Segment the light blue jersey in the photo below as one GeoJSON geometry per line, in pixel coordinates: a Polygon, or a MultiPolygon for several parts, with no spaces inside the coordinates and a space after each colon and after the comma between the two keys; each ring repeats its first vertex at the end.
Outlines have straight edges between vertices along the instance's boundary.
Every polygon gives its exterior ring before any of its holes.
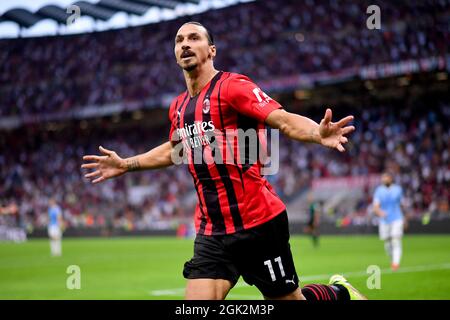
{"type": "Polygon", "coordinates": [[[48,209],[49,221],[49,227],[52,226],[54,226],[59,227],[59,223],[58,218],[61,214],[61,210],[59,206],[58,205],[54,205],[56,206],[53,206],[48,209]]]}
{"type": "Polygon", "coordinates": [[[381,218],[380,222],[385,223],[391,223],[395,221],[403,219],[403,216],[400,205],[402,200],[403,194],[402,188],[399,185],[393,184],[388,187],[384,185],[379,186],[375,189],[374,198],[374,203],[379,203],[381,209],[386,213],[386,217],[381,218]]]}

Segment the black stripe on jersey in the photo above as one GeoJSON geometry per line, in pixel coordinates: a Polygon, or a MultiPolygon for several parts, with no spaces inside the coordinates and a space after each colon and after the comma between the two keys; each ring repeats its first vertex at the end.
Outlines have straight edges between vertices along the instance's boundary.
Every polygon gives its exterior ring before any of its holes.
{"type": "MultiPolygon", "coordinates": [[[[240,176],[241,183],[243,190],[245,190],[244,185],[241,167],[240,167],[236,158],[236,155],[234,151],[234,143],[232,146],[228,140],[228,138],[225,133],[226,133],[225,130],[223,120],[222,110],[220,101],[221,89],[223,82],[228,79],[224,79],[220,84],[219,86],[218,93],[218,105],[221,122],[221,126],[223,134],[226,140],[226,148],[228,148],[228,147],[232,149],[233,159],[237,169],[240,176]]],[[[230,73],[229,72],[227,78],[232,74],[230,73]]]]}
{"type": "MultiPolygon", "coordinates": [[[[203,156],[204,146],[192,149],[191,160],[198,179],[202,186],[202,191],[208,214],[212,223],[212,233],[222,233],[226,232],[224,219],[221,210],[218,193],[215,183],[212,179],[207,164],[203,162],[200,164],[194,164],[194,154],[202,151],[201,157],[203,156]]],[[[184,123],[194,123],[196,106],[199,95],[198,95],[190,100],[185,112],[184,123]]],[[[217,74],[211,82],[210,87],[214,86],[217,79],[217,74]]],[[[204,233],[204,230],[199,230],[200,234],[204,233]]]]}
{"type": "MultiPolygon", "coordinates": [[[[177,104],[175,107],[177,114],[177,128],[180,128],[180,114],[181,110],[183,107],[186,101],[188,96],[189,96],[188,92],[187,90],[184,98],[181,104],[180,103],[180,108],[177,108],[177,104]]],[[[178,105],[178,100],[177,103],[178,105]]]]}
{"type": "Polygon", "coordinates": [[[221,89],[223,82],[227,80],[230,77],[231,73],[228,73],[227,77],[220,83],[218,91],[218,106],[220,118],[221,124],[221,128],[224,133],[225,131],[223,119],[223,116],[220,101],[220,97],[221,89]]]}
{"type": "MultiPolygon", "coordinates": [[[[214,190],[213,194],[208,198],[215,201],[215,209],[214,220],[212,213],[210,216],[212,223],[212,233],[224,233],[226,230],[223,214],[221,210],[218,191],[214,181],[212,179],[207,164],[203,163],[196,168],[197,176],[199,177],[199,169],[205,177],[208,177],[208,190],[214,190]]],[[[210,113],[210,109],[206,114],[203,112],[203,108],[205,100],[210,99],[211,94],[215,87],[218,81],[221,77],[224,72],[220,71],[214,77],[211,81],[210,85],[205,95],[201,105],[202,111],[202,120],[207,122],[211,120],[210,113]]],[[[214,136],[210,136],[211,142],[213,143],[215,138],[214,136]]],[[[210,213],[210,206],[207,202],[208,209],[208,213],[210,213]]],[[[202,155],[204,152],[204,146],[202,146],[202,155]]],[[[204,182],[201,183],[204,184],[204,182]]],[[[205,198],[205,192],[204,195],[205,198]]]]}
{"type": "MultiPolygon", "coordinates": [[[[238,141],[239,148],[238,146],[241,162],[243,159],[243,163],[242,167],[244,172],[245,172],[252,166],[257,162],[259,154],[260,144],[258,134],[257,137],[257,150],[256,159],[252,158],[249,151],[249,141],[245,140],[246,141],[238,141]]],[[[238,129],[242,129],[242,130],[246,131],[250,129],[254,129],[257,135],[258,133],[258,120],[243,115],[238,113],[237,119],[237,123],[238,129]]]]}
{"type": "Polygon", "coordinates": [[[202,214],[201,218],[201,222],[199,228],[198,233],[203,234],[204,234],[207,221],[205,212],[203,210],[203,205],[202,205],[199,191],[196,185],[194,180],[195,189],[199,200],[199,207],[202,214]]]}
{"type": "MultiPolygon", "coordinates": [[[[223,162],[220,164],[215,164],[220,176],[226,190],[228,200],[235,230],[235,231],[239,231],[243,229],[243,224],[234,187],[229,175],[229,172],[226,166],[223,162]]],[[[221,88],[223,81],[219,84],[218,95],[218,107],[220,115],[221,121],[222,133],[224,133],[223,121],[222,117],[221,106],[221,88]]],[[[211,119],[210,113],[206,113],[208,114],[203,114],[204,121],[209,122],[211,119]]],[[[240,175],[242,185],[243,187],[243,182],[242,177],[239,166],[237,165],[238,170],[240,175]]],[[[209,95],[207,98],[209,99],[209,95]]]]}
{"type": "MultiPolygon", "coordinates": [[[[199,226],[199,231],[200,233],[204,233],[205,227],[207,223],[206,216],[205,211],[204,213],[203,206],[198,189],[194,180],[194,184],[196,192],[198,197],[199,205],[200,210],[202,214],[200,228],[199,226]]],[[[189,95],[188,91],[187,90],[184,98],[177,111],[177,128],[180,128],[180,117],[181,119],[180,113],[189,95]]]]}

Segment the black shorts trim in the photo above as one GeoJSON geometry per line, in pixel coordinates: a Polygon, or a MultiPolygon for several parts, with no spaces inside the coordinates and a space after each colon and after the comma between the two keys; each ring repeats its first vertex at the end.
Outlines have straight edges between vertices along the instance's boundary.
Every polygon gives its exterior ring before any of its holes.
{"type": "Polygon", "coordinates": [[[298,288],[298,278],[295,268],[289,242],[290,235],[287,212],[283,212],[264,224],[228,235],[207,236],[198,234],[194,243],[194,257],[184,264],[183,276],[188,279],[208,278],[229,280],[234,286],[241,275],[245,282],[258,288],[264,296],[274,298],[291,293],[298,288]]]}

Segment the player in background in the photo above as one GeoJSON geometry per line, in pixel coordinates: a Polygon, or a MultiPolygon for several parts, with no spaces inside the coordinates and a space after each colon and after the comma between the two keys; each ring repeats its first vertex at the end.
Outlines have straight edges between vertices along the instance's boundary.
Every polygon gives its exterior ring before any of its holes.
{"type": "MultiPolygon", "coordinates": [[[[194,242],[194,256],[184,264],[183,274],[187,281],[185,298],[189,300],[200,299],[224,299],[241,276],[248,283],[257,287],[266,299],[301,300],[336,300],[363,299],[365,298],[340,275],[332,276],[329,285],[313,284],[300,288],[289,243],[289,228],[286,207],[267,180],[261,174],[261,161],[249,161],[248,157],[228,163],[195,161],[196,152],[211,159],[213,139],[219,139],[217,155],[226,156],[227,145],[222,135],[225,130],[250,129],[263,130],[266,124],[279,130],[288,137],[297,141],[312,142],[344,152],[343,144],[348,141],[345,135],[353,131],[355,127],[346,125],[354,118],[349,116],[332,123],[332,111],[328,108],[320,124],[308,118],[282,110],[282,106],[268,96],[246,76],[234,73],[215,70],[213,62],[217,52],[212,35],[205,27],[196,22],[187,22],[180,27],[174,39],[174,51],[177,63],[182,69],[187,89],[172,101],[169,111],[171,127],[168,141],[148,152],[124,159],[118,156],[116,152],[100,147],[101,156],[93,155],[84,156],[82,168],[95,170],[84,176],[96,183],[133,171],[163,168],[175,164],[173,154],[179,152],[177,148],[181,143],[188,168],[194,179],[198,200],[195,212],[196,238],[194,242]]],[[[250,147],[244,140],[241,146],[250,147]]]]}
{"type": "Polygon", "coordinates": [[[320,230],[319,232],[320,216],[321,206],[319,202],[314,200],[314,197],[312,193],[308,193],[308,201],[309,207],[308,205],[309,216],[307,225],[304,231],[311,236],[312,242],[314,247],[317,248],[319,247],[319,242],[320,230]]]}
{"type": "Polygon", "coordinates": [[[21,219],[20,211],[18,206],[13,200],[11,203],[5,206],[0,206],[0,215],[4,215],[6,219],[0,219],[0,240],[11,240],[17,243],[25,242],[27,239],[25,228],[22,226],[21,219]]]}
{"type": "Polygon", "coordinates": [[[401,186],[394,183],[392,174],[386,172],[381,175],[382,184],[375,189],[373,200],[373,209],[375,214],[380,218],[379,223],[379,236],[384,242],[386,252],[391,260],[391,269],[394,271],[398,270],[400,264],[402,253],[402,239],[404,227],[404,219],[402,209],[402,204],[403,192],[401,186]]]}
{"type": "Polygon", "coordinates": [[[50,240],[50,247],[52,256],[62,256],[62,230],[63,226],[62,211],[54,198],[50,198],[49,201],[48,216],[49,220],[48,225],[48,233],[50,240]]]}

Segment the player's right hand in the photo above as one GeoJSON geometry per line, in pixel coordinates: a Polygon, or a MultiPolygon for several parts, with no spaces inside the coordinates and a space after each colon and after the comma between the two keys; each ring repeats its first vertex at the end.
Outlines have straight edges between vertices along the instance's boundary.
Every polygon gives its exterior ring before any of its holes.
{"type": "Polygon", "coordinates": [[[90,163],[86,163],[82,164],[81,168],[88,169],[95,169],[95,171],[85,174],[84,177],[89,179],[95,184],[103,181],[110,178],[117,177],[123,174],[127,171],[126,166],[125,160],[118,156],[116,152],[106,149],[101,146],[98,148],[103,155],[101,156],[93,155],[89,155],[83,156],[83,161],[91,161],[90,163]]]}
{"type": "Polygon", "coordinates": [[[385,218],[387,215],[385,211],[380,209],[379,212],[378,216],[382,218],[385,218]]]}

